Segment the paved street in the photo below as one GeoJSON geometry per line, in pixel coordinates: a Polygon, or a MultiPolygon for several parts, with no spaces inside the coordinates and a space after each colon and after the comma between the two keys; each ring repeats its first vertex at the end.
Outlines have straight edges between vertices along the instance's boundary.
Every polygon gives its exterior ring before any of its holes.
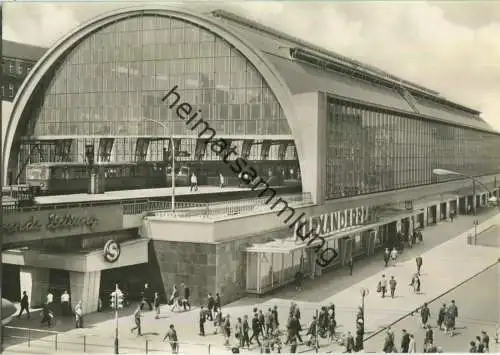
{"type": "MultiPolygon", "coordinates": [[[[426,228],[424,232],[424,243],[404,252],[401,256],[398,266],[384,269],[382,259],[376,257],[369,261],[356,262],[354,276],[350,277],[345,270],[331,272],[319,279],[306,283],[307,291],[297,294],[288,288],[262,299],[249,297],[224,307],[224,311],[230,314],[233,319],[244,314],[251,314],[253,306],[260,303],[261,309],[275,304],[279,306],[280,324],[285,325],[290,300],[297,300],[302,310],[303,322],[307,324],[320,304],[331,302],[336,303],[339,332],[353,330],[356,307],[360,304],[359,287],[369,288],[371,292],[366,300],[367,335],[373,334],[404,317],[423,303],[437,298],[450,289],[493,264],[498,259],[498,248],[479,246],[468,246],[466,242],[467,230],[472,224],[472,217],[461,216],[454,223],[444,222],[436,226],[426,228]],[[374,290],[382,272],[395,275],[399,282],[396,299],[381,299],[374,290]],[[422,254],[423,261],[422,294],[418,295],[413,294],[407,284],[415,269],[414,256],[422,254]]],[[[188,343],[181,346],[182,353],[208,354],[209,344],[213,353],[227,352],[223,346],[222,336],[213,334],[202,337],[197,335],[198,309],[189,312],[173,313],[162,308],[164,314],[161,319],[155,321],[152,312],[145,312],[143,323],[144,336],[139,339],[129,333],[133,322],[130,315],[134,309],[123,310],[120,320],[121,353],[145,352],[147,339],[148,351],[165,351],[169,348],[161,340],[170,323],[175,324],[179,334],[180,341],[188,343]]],[[[114,329],[114,321],[110,312],[88,315],[85,320],[86,329],[72,329],[71,320],[59,321],[54,330],[65,331],[57,337],[58,350],[71,351],[83,351],[85,337],[87,352],[112,353],[114,329]]],[[[9,351],[47,353],[52,352],[55,345],[55,336],[46,334],[34,335],[41,340],[33,340],[29,350],[26,343],[26,332],[8,330],[6,340],[9,351]]],[[[494,210],[480,217],[479,232],[488,229],[485,233],[485,240],[481,234],[479,241],[488,241],[487,233],[492,233],[491,225],[500,224],[500,215],[493,218],[494,210]]],[[[23,319],[10,324],[19,327],[38,327],[39,317],[32,321],[23,319]]],[[[341,349],[323,344],[321,352],[341,349]]],[[[213,333],[213,328],[210,324],[207,328],[207,333],[213,333]]],[[[305,352],[307,348],[301,346],[300,351],[305,352]]]]}
{"type": "MultiPolygon", "coordinates": [[[[500,347],[494,342],[495,326],[500,321],[500,312],[499,308],[500,290],[492,285],[498,285],[500,276],[500,263],[428,305],[432,314],[430,323],[433,327],[435,343],[443,348],[444,352],[468,352],[470,342],[483,330],[487,331],[491,339],[490,352],[494,353],[500,351],[500,347]],[[459,309],[459,317],[457,321],[457,336],[450,337],[437,329],[436,320],[440,306],[444,303],[448,304],[454,299],[459,309]]],[[[405,329],[410,333],[414,333],[417,344],[417,352],[423,352],[423,341],[426,332],[420,327],[420,319],[419,314],[407,317],[392,327],[396,335],[396,347],[400,350],[401,329],[405,329]]],[[[365,349],[370,352],[381,351],[386,332],[383,332],[365,342],[365,349]]]]}

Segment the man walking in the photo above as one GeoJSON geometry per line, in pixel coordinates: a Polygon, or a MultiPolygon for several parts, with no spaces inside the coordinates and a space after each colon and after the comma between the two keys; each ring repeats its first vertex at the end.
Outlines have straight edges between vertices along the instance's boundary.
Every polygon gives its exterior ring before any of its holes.
{"type": "Polygon", "coordinates": [[[390,259],[390,252],[388,248],[385,248],[384,255],[384,259],[385,267],[387,267],[390,259]]]}
{"type": "Polygon", "coordinates": [[[258,313],[254,313],[254,316],[252,320],[252,331],[253,333],[250,339],[250,343],[255,338],[260,348],[261,344],[259,338],[259,336],[262,330],[262,328],[259,321],[258,313]]]}
{"type": "Polygon", "coordinates": [[[152,303],[152,293],[148,283],[145,283],[144,288],[142,292],[143,297],[143,301],[141,303],[141,311],[143,307],[147,302],[150,311],[153,310],[152,303]]]}
{"type": "Polygon", "coordinates": [[[190,180],[190,191],[197,191],[198,189],[198,184],[197,177],[193,171],[190,180]]]}
{"type": "Polygon", "coordinates": [[[387,290],[387,278],[386,280],[385,275],[382,275],[382,279],[379,281],[381,296],[382,294],[382,298],[386,298],[385,297],[387,290]]]}
{"type": "Polygon", "coordinates": [[[404,353],[408,353],[410,342],[410,336],[406,329],[404,329],[402,330],[401,347],[401,352],[404,353]]]}
{"type": "Polygon", "coordinates": [[[426,304],[425,302],[420,311],[421,320],[422,324],[422,328],[426,328],[427,324],[428,321],[431,315],[427,302],[426,304]]]}
{"type": "Polygon", "coordinates": [[[190,310],[191,310],[190,299],[190,289],[183,283],[182,282],[181,286],[183,289],[184,297],[182,302],[185,311],[189,309],[190,310]]]}
{"type": "Polygon", "coordinates": [[[204,325],[206,321],[206,311],[204,308],[204,306],[201,306],[200,309],[199,320],[199,324],[200,336],[205,336],[205,332],[204,325]]]}
{"type": "Polygon", "coordinates": [[[70,314],[71,307],[70,304],[70,297],[66,289],[61,296],[61,301],[62,315],[65,316],[69,316],[70,314]]]}
{"type": "Polygon", "coordinates": [[[134,313],[134,319],[135,325],[132,329],[131,327],[131,333],[132,333],[135,331],[133,330],[137,330],[137,334],[138,336],[142,336],[141,327],[141,306],[139,305],[134,313]]]}
{"type": "Polygon", "coordinates": [[[208,315],[208,320],[213,321],[213,310],[215,305],[215,301],[211,293],[210,294],[209,292],[207,301],[208,315]]]}
{"type": "Polygon", "coordinates": [[[164,342],[167,338],[171,346],[172,352],[173,354],[177,354],[179,349],[178,338],[177,333],[173,324],[169,325],[169,330],[166,334],[163,339],[164,342]]]}
{"type": "Polygon", "coordinates": [[[160,297],[158,292],[155,292],[154,295],[154,302],[153,300],[155,311],[155,319],[159,319],[160,313],[160,297]]]}
{"type": "Polygon", "coordinates": [[[242,327],[242,336],[240,340],[240,346],[243,348],[245,345],[245,343],[247,347],[250,348],[250,344],[249,331],[250,327],[248,321],[248,315],[244,315],[244,317],[242,327]]]}
{"type": "Polygon", "coordinates": [[[423,261],[421,256],[417,256],[415,260],[416,260],[417,272],[417,273],[420,277],[420,272],[422,265],[422,263],[423,261]]]}
{"type": "Polygon", "coordinates": [[[75,307],[74,311],[75,313],[75,328],[83,328],[83,316],[82,303],[80,300],[75,307]]]}
{"type": "Polygon", "coordinates": [[[397,282],[394,277],[395,276],[391,276],[391,279],[389,281],[390,290],[391,298],[394,298],[395,291],[397,284],[397,282]]]}
{"type": "Polygon", "coordinates": [[[26,291],[23,291],[23,295],[20,301],[20,311],[18,315],[18,319],[20,318],[24,310],[25,311],[26,311],[28,318],[29,319],[30,319],[29,304],[29,300],[26,291]]]}

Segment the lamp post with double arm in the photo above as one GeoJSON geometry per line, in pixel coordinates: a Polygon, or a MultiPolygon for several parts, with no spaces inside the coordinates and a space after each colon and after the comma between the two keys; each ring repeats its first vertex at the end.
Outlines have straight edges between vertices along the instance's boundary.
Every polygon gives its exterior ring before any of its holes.
{"type": "Polygon", "coordinates": [[[472,209],[474,218],[473,222],[474,228],[474,244],[477,244],[477,230],[478,222],[477,218],[476,199],[476,183],[482,186],[491,196],[488,200],[490,202],[497,202],[497,198],[492,194],[488,187],[474,177],[466,174],[461,173],[456,171],[444,169],[433,169],[432,171],[434,175],[441,176],[445,176],[454,175],[463,177],[472,180],[473,186],[472,192],[473,198],[472,209]]]}

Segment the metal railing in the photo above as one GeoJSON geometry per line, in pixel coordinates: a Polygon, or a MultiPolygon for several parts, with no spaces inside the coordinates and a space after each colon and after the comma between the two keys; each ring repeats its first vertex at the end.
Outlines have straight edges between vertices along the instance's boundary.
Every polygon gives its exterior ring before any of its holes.
{"type": "MultiPolygon", "coordinates": [[[[74,352],[93,353],[114,352],[114,336],[110,335],[84,334],[73,334],[61,332],[28,328],[4,326],[4,349],[14,352],[29,352],[29,348],[38,352],[44,350],[48,353],[59,352],[74,352]]],[[[133,353],[171,352],[171,342],[161,340],[162,336],[152,339],[147,333],[141,338],[133,339],[121,338],[119,348],[120,354],[133,353]]],[[[217,354],[228,351],[224,346],[216,346],[208,344],[178,341],[177,345],[183,353],[198,354],[217,354]]]]}
{"type": "MultiPolygon", "coordinates": [[[[312,204],[312,198],[310,193],[299,193],[301,194],[277,195],[271,200],[267,197],[254,198],[220,202],[206,203],[202,203],[185,208],[180,208],[176,206],[176,210],[172,211],[167,208],[163,210],[157,209],[150,209],[151,215],[161,217],[194,218],[217,218],[225,216],[234,216],[260,212],[269,211],[278,198],[287,203],[291,207],[297,207],[306,206],[312,204]]],[[[276,206],[278,210],[284,207],[281,203],[276,206]]]]}

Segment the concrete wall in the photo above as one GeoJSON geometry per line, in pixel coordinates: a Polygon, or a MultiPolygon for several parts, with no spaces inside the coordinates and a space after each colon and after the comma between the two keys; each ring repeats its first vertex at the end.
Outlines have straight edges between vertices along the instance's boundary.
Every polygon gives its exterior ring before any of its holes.
{"type": "Polygon", "coordinates": [[[29,298],[30,307],[37,307],[42,306],[48,291],[49,285],[49,268],[24,267],[20,267],[20,282],[21,296],[23,291],[26,291],[29,298]]]}
{"type": "Polygon", "coordinates": [[[80,272],[70,272],[71,305],[73,310],[78,301],[82,301],[82,309],[84,314],[98,311],[97,310],[101,275],[101,271],[95,271],[93,272],[88,272],[84,273],[80,272]]]}
{"type": "Polygon", "coordinates": [[[183,281],[190,288],[191,294],[191,301],[195,304],[205,303],[209,292],[215,293],[216,275],[216,248],[215,244],[194,243],[162,240],[153,240],[152,247],[153,256],[158,265],[161,276],[164,291],[168,298],[171,294],[173,285],[179,286],[183,281]]]}
{"type": "Polygon", "coordinates": [[[326,152],[325,146],[326,142],[326,96],[318,91],[293,95],[293,103],[296,114],[299,120],[308,123],[301,125],[300,131],[294,132],[296,140],[302,143],[297,145],[298,153],[301,168],[301,172],[303,191],[311,193],[313,201],[318,204],[322,203],[324,199],[324,188],[326,152]]]}

